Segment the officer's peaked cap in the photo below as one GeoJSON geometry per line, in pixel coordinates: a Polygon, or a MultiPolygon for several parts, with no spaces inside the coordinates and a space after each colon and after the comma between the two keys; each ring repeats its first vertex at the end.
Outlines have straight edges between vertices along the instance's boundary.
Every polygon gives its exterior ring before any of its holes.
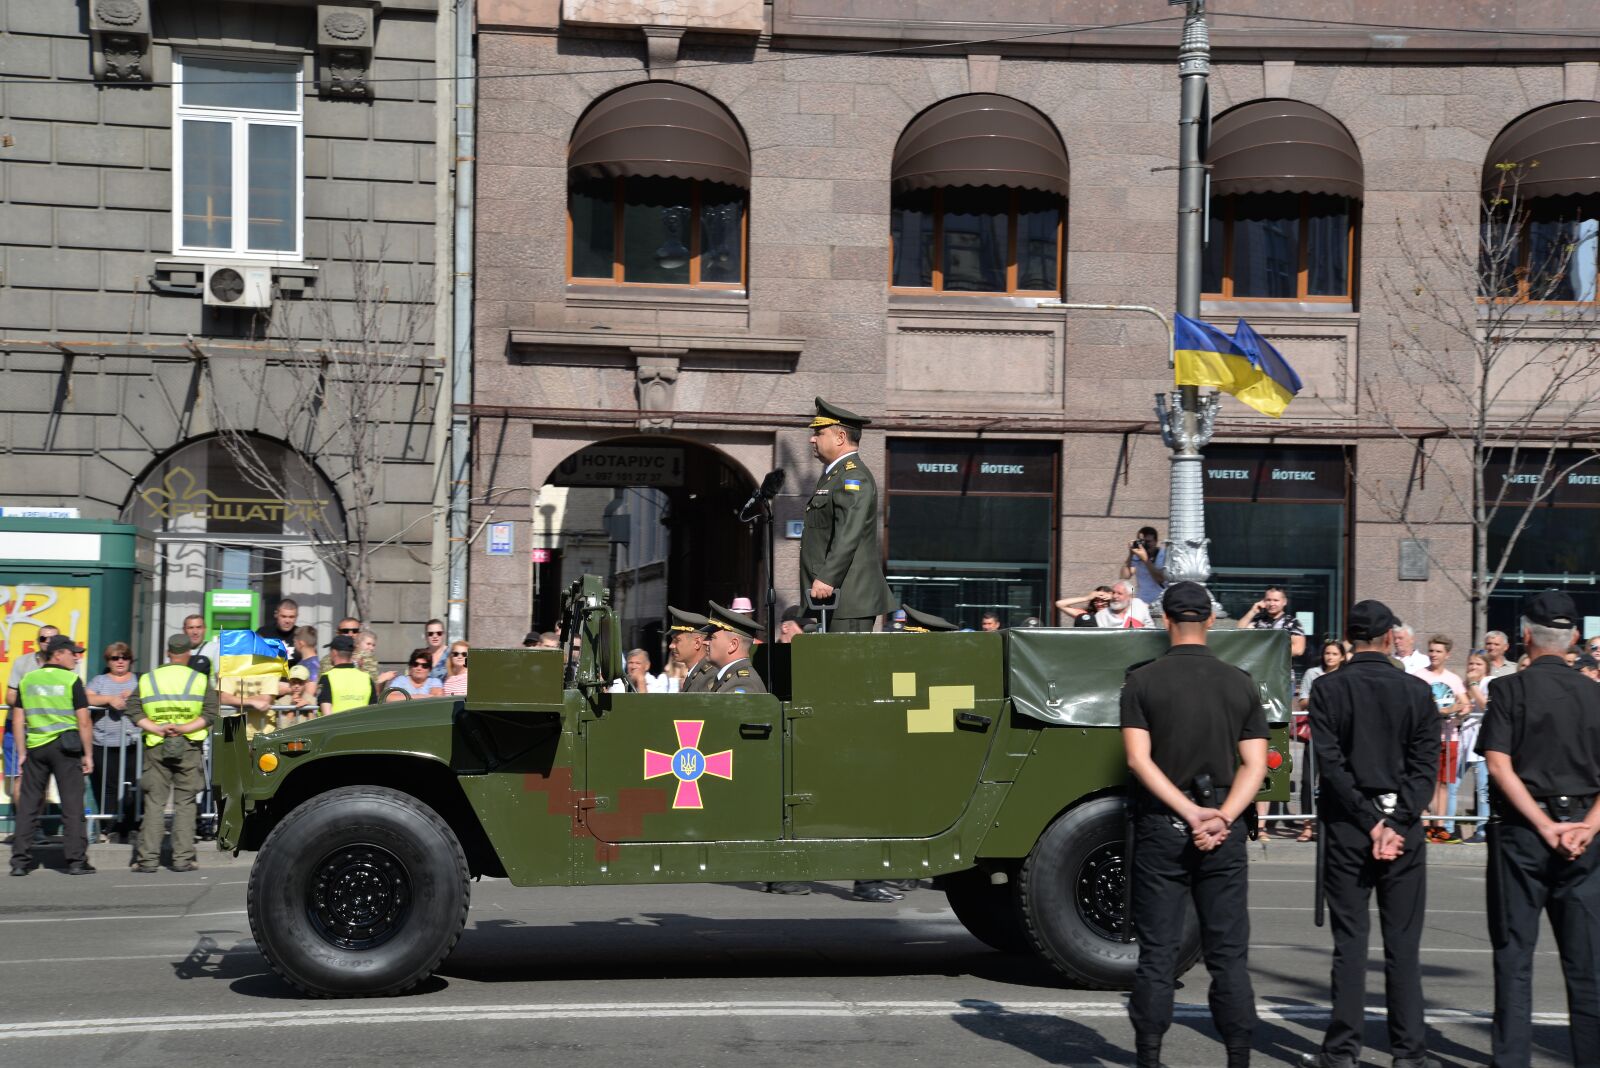
{"type": "Polygon", "coordinates": [[[908,605],[902,605],[905,616],[905,631],[914,633],[931,632],[949,632],[956,631],[958,627],[942,617],[915,609],[908,605]]]}
{"type": "Polygon", "coordinates": [[[672,621],[669,630],[674,633],[695,632],[702,632],[709,626],[709,621],[706,616],[669,606],[668,611],[672,621]]]}
{"type": "Polygon", "coordinates": [[[841,425],[858,432],[871,423],[870,419],[857,415],[829,402],[819,396],[815,398],[816,414],[809,424],[809,429],[818,429],[835,425],[841,425]]]}
{"type": "Polygon", "coordinates": [[[708,622],[713,632],[720,630],[737,633],[752,640],[765,631],[765,627],[749,616],[732,610],[713,601],[709,603],[708,622]]]}

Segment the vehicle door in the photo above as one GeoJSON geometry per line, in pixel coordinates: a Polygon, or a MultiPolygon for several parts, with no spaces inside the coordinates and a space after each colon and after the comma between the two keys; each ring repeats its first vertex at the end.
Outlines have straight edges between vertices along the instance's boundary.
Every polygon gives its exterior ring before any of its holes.
{"type": "Polygon", "coordinates": [[[583,722],[590,808],[585,817],[591,831],[604,842],[776,841],[781,835],[783,809],[781,704],[768,694],[662,694],[608,693],[598,695],[596,716],[583,722]]]}
{"type": "Polygon", "coordinates": [[[1002,634],[996,633],[883,634],[801,634],[791,644],[793,702],[790,711],[792,781],[790,813],[794,838],[921,838],[935,835],[956,824],[969,803],[1001,721],[1004,699],[1002,634]]]}

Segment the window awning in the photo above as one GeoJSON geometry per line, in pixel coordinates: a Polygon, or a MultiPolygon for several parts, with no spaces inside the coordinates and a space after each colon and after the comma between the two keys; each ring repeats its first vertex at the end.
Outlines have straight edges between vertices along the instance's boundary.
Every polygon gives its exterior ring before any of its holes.
{"type": "Polygon", "coordinates": [[[749,149],[741,129],[726,108],[702,92],[676,83],[655,81],[628,86],[598,100],[580,119],[569,142],[569,174],[579,177],[645,176],[704,180],[749,189],[751,166],[749,149]]]}
{"type": "Polygon", "coordinates": [[[916,117],[899,138],[893,160],[893,189],[898,192],[941,187],[980,186],[1023,188],[1068,195],[1069,164],[1066,150],[1056,130],[1040,112],[1016,100],[993,94],[972,94],[945,100],[916,117]]]}
{"type": "Polygon", "coordinates": [[[1334,118],[1318,108],[1295,100],[1256,100],[1226,112],[1213,122],[1207,161],[1211,167],[1211,191],[1214,196],[1273,192],[1325,194],[1361,199],[1363,192],[1363,169],[1359,150],[1349,132],[1334,118]]]}
{"type": "Polygon", "coordinates": [[[1529,112],[1509,124],[1494,141],[1484,162],[1483,191],[1491,195],[1498,189],[1501,175],[1499,163],[1521,164],[1518,174],[1518,191],[1521,198],[1600,194],[1600,101],[1568,101],[1529,112]]]}

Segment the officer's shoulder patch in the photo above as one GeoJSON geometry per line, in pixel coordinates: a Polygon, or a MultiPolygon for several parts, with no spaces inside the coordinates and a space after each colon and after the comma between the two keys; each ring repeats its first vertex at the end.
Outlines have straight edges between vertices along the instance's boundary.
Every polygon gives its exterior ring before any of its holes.
{"type": "Polygon", "coordinates": [[[741,694],[743,694],[747,692],[745,688],[741,687],[737,687],[730,691],[731,692],[741,694]]]}
{"type": "Polygon", "coordinates": [[[852,492],[858,492],[861,488],[861,481],[854,479],[846,479],[843,483],[843,489],[852,492]]]}
{"type": "Polygon", "coordinates": [[[847,460],[843,468],[847,471],[856,469],[858,465],[852,460],[847,460]]]}
{"type": "Polygon", "coordinates": [[[737,677],[744,678],[742,677],[747,677],[750,675],[750,671],[746,669],[738,669],[736,673],[737,677]]]}

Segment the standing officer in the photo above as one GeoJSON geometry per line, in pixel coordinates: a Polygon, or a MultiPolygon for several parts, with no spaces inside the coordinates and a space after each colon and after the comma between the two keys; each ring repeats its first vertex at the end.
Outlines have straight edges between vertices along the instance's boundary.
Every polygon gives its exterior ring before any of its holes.
{"type": "Polygon", "coordinates": [[[1588,847],[1600,826],[1600,687],[1566,665],[1562,656],[1576,639],[1577,609],[1568,594],[1553,590],[1535,594],[1525,603],[1520,633],[1531,662],[1523,672],[1492,679],[1477,748],[1485,757],[1493,789],[1487,898],[1494,963],[1495,1002],[1491,1064],[1497,1068],[1531,1064],[1531,979],[1541,911],[1547,912],[1558,947],[1567,991],[1573,1064],[1594,1065],[1600,1057],[1600,877],[1596,876],[1597,854],[1588,847]]]}
{"type": "Polygon", "coordinates": [[[1438,719],[1428,683],[1391,666],[1395,617],[1382,602],[1365,599],[1350,610],[1346,632],[1356,652],[1338,671],[1318,678],[1310,693],[1309,716],[1321,784],[1318,811],[1326,841],[1324,885],[1333,926],[1332,1005],[1330,1024],[1319,1052],[1301,1056],[1304,1068],[1352,1068],[1359,1063],[1362,1045],[1369,930],[1369,897],[1376,887],[1384,948],[1388,1030],[1395,1068],[1439,1068],[1439,1062],[1427,1056],[1419,954],[1425,914],[1425,839],[1419,818],[1431,799],[1437,774],[1440,744],[1438,719]]]}
{"type": "Polygon", "coordinates": [[[24,675],[18,684],[19,704],[12,710],[11,728],[21,772],[12,845],[11,876],[25,876],[39,864],[33,858],[34,833],[45,802],[49,778],[55,777],[64,819],[64,852],[67,874],[91,874],[97,870],[88,862],[83,777],[93,771],[92,729],[86,690],[75,670],[82,649],[59,632],[45,642],[43,664],[24,675]]]}
{"type": "Polygon", "coordinates": [[[332,665],[322,672],[317,685],[319,712],[324,716],[377,703],[376,684],[369,674],[354,665],[355,641],[349,635],[339,634],[328,643],[332,665]]]}
{"type": "Polygon", "coordinates": [[[1167,654],[1130,671],[1121,692],[1121,725],[1128,766],[1136,780],[1134,795],[1133,921],[1140,951],[1128,1010],[1136,1036],[1138,1068],[1159,1068],[1162,1039],[1171,1022],[1177,958],[1185,925],[1186,899],[1192,897],[1199,916],[1205,962],[1211,978],[1209,999],[1213,1020],[1226,1045],[1228,1068],[1248,1068],[1256,1013],[1247,964],[1249,930],[1246,835],[1232,830],[1234,821],[1250,807],[1265,775],[1268,731],[1258,690],[1249,674],[1218,659],[1207,649],[1206,634],[1215,621],[1209,593],[1197,583],[1184,581],[1169,586],[1162,597],[1170,644],[1167,654]]]}
{"type": "Polygon", "coordinates": [[[876,483],[858,453],[862,429],[870,421],[816,397],[816,415],[810,424],[812,448],[824,468],[805,510],[800,552],[801,592],[816,603],[834,599],[828,610],[827,630],[831,632],[871,632],[878,616],[894,608],[894,600],[884,576],[878,544],[878,507],[876,483]]]}
{"type": "Polygon", "coordinates": [[[763,682],[752,666],[749,655],[752,641],[766,629],[749,616],[734,612],[712,601],[707,624],[713,629],[708,644],[707,657],[714,668],[710,683],[700,692],[763,694],[767,692],[763,682]]]}
{"type": "Polygon", "coordinates": [[[707,692],[715,671],[707,657],[707,636],[705,631],[710,625],[706,616],[669,607],[668,611],[671,618],[669,646],[669,655],[686,668],[686,673],[679,685],[678,693],[692,693],[707,692]]]}
{"type": "Polygon", "coordinates": [[[206,677],[190,665],[192,646],[185,633],[171,634],[166,644],[168,662],[141,677],[136,696],[131,696],[126,715],[145,732],[144,772],[142,776],[143,816],[132,866],[134,872],[147,875],[157,871],[165,821],[165,808],[170,793],[174,807],[172,827],[172,869],[180,873],[198,870],[195,840],[197,794],[204,788],[204,743],[218,714],[218,695],[206,677]]]}

